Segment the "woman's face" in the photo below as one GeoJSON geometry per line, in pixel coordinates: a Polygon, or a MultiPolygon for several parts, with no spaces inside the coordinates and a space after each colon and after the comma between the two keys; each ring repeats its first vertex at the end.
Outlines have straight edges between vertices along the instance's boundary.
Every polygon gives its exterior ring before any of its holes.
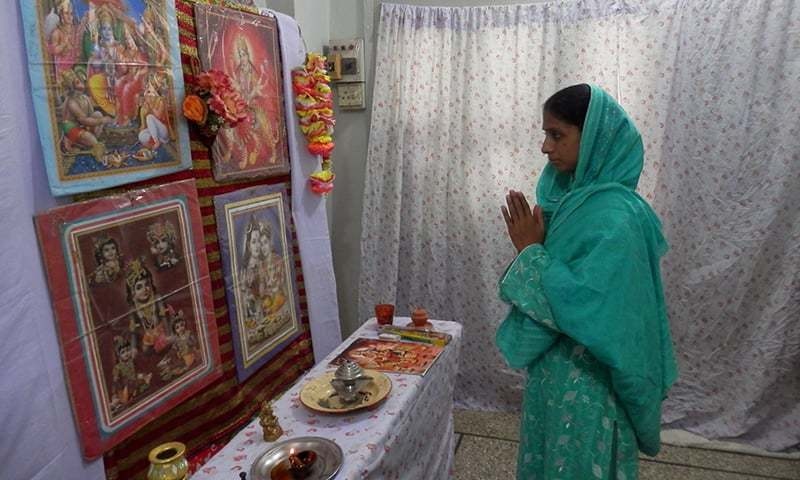
{"type": "Polygon", "coordinates": [[[542,127],[545,133],[545,138],[541,148],[542,153],[546,154],[553,167],[560,172],[574,172],[577,166],[579,153],[581,134],[581,130],[576,126],[562,121],[545,110],[543,113],[543,123],[542,127]]]}

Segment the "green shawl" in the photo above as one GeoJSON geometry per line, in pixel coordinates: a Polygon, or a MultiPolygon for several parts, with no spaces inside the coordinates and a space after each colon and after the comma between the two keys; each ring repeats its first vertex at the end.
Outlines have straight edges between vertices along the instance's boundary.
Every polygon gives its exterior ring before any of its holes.
{"type": "Polygon", "coordinates": [[[537,185],[537,200],[544,212],[548,226],[544,245],[530,245],[518,255],[500,282],[500,297],[513,306],[508,319],[515,327],[501,326],[497,338],[498,346],[512,367],[528,366],[548,350],[560,335],[566,335],[584,346],[609,369],[613,390],[624,408],[635,431],[641,452],[653,455],[660,449],[661,402],[677,375],[663,293],[659,262],[667,248],[659,220],[647,203],[635,191],[643,164],[643,147],[640,134],[620,105],[599,87],[592,86],[590,103],[581,136],[578,165],[574,174],[560,173],[548,163],[537,185]]]}

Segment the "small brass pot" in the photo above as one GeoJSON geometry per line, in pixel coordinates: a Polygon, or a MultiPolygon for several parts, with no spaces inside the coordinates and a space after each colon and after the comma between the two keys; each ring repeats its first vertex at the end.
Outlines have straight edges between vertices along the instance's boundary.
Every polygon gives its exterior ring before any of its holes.
{"type": "Polygon", "coordinates": [[[153,448],[150,452],[148,457],[150,464],[147,475],[147,480],[186,480],[188,477],[188,462],[185,456],[186,446],[180,442],[169,442],[153,448]]]}

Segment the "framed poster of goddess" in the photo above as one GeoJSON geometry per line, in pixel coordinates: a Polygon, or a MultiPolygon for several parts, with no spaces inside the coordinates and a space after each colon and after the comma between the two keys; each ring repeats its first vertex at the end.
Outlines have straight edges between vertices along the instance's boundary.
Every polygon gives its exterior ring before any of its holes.
{"type": "Polygon", "coordinates": [[[214,197],[218,231],[228,304],[230,314],[238,380],[242,382],[300,334],[299,300],[296,285],[287,190],[281,184],[254,187],[214,197]]]}
{"type": "Polygon", "coordinates": [[[285,123],[282,72],[277,22],[274,17],[258,15],[224,7],[197,3],[195,7],[195,22],[197,33],[198,55],[203,69],[223,71],[230,76],[233,85],[247,104],[250,118],[235,127],[220,129],[211,149],[214,178],[218,181],[276,176],[288,173],[290,167],[285,123]]]}
{"type": "Polygon", "coordinates": [[[182,100],[184,89],[179,52],[174,2],[170,0],[20,0],[35,113],[51,191],[57,196],[101,189],[157,176],[191,167],[187,126],[176,106],[182,100]]]}
{"type": "Polygon", "coordinates": [[[48,281],[71,400],[85,458],[97,457],[132,434],[151,420],[189,397],[220,375],[221,371],[217,333],[199,208],[194,179],[119,195],[58,207],[37,216],[35,220],[48,281]]]}

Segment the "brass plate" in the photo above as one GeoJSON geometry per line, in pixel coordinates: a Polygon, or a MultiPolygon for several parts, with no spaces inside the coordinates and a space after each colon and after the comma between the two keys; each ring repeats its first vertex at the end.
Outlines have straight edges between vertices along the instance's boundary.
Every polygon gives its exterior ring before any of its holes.
{"type": "Polygon", "coordinates": [[[361,398],[357,401],[352,403],[346,403],[342,402],[331,384],[335,371],[327,372],[309,381],[300,392],[300,400],[308,408],[318,412],[335,414],[352,412],[375,407],[387,397],[392,388],[392,383],[388,376],[381,372],[366,369],[362,372],[373,379],[361,386],[359,393],[361,398]]]}

